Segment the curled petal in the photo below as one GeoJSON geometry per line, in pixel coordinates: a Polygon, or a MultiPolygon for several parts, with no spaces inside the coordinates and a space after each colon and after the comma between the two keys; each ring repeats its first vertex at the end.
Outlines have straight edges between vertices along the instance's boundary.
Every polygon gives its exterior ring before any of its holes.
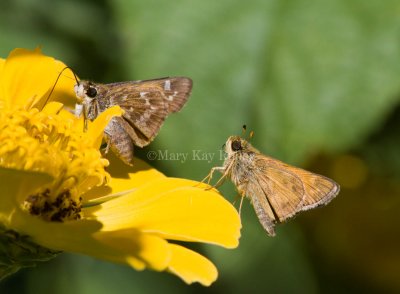
{"type": "Polygon", "coordinates": [[[181,246],[174,244],[168,244],[172,252],[172,257],[170,262],[168,266],[168,271],[178,276],[184,280],[188,285],[194,282],[198,282],[206,286],[210,285],[217,279],[218,273],[216,267],[207,259],[203,256],[193,251],[181,246]]]}
{"type": "MultiPolygon", "coordinates": [[[[126,263],[138,270],[142,270],[148,268],[159,271],[165,270],[171,258],[171,253],[167,241],[157,236],[142,233],[134,229],[126,229],[128,230],[123,230],[108,232],[100,232],[95,234],[95,238],[111,248],[114,255],[114,262],[126,263]]],[[[110,260],[110,252],[103,252],[101,256],[97,255],[98,258],[110,260]]]]}
{"type": "Polygon", "coordinates": [[[109,108],[105,111],[100,114],[94,121],[94,122],[89,124],[87,135],[91,139],[93,143],[93,147],[98,148],[100,148],[101,144],[103,138],[104,130],[107,125],[114,116],[120,116],[122,115],[122,111],[120,107],[118,106],[114,106],[109,108]]]}

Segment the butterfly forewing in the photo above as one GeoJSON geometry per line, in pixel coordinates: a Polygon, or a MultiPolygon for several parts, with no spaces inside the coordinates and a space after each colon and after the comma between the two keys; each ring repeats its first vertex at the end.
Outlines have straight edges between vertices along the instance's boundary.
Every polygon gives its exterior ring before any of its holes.
{"type": "Polygon", "coordinates": [[[115,102],[118,105],[124,110],[123,118],[127,121],[132,128],[136,129],[146,137],[149,142],[155,137],[168,114],[160,92],[152,91],[154,92],[133,92],[125,97],[123,96],[116,97],[115,102]]]}
{"type": "Polygon", "coordinates": [[[162,124],[169,113],[175,112],[180,110],[188,99],[191,91],[192,83],[190,79],[181,77],[175,78],[167,78],[143,81],[127,82],[122,88],[125,90],[121,91],[121,83],[115,84],[117,87],[111,87],[109,93],[113,103],[120,106],[125,112],[123,116],[129,123],[134,128],[143,134],[148,140],[146,145],[152,141],[157,134],[162,124]]]}
{"type": "Polygon", "coordinates": [[[316,174],[294,167],[290,167],[289,170],[295,170],[302,180],[305,191],[304,199],[303,200],[301,210],[306,210],[314,208],[319,206],[328,204],[338,193],[340,188],[335,182],[321,175],[316,174]]]}
{"type": "Polygon", "coordinates": [[[331,180],[323,176],[309,172],[305,170],[291,166],[280,161],[261,155],[262,159],[256,162],[263,167],[263,173],[258,175],[259,182],[269,200],[269,202],[279,218],[279,222],[283,222],[301,211],[310,209],[321,205],[325,205],[337,195],[339,188],[337,184],[331,180]]]}
{"type": "Polygon", "coordinates": [[[161,81],[164,91],[162,91],[169,113],[176,112],[180,110],[186,102],[191,92],[192,86],[192,82],[190,79],[181,77],[179,78],[164,79],[161,81]]]}
{"type": "MultiPolygon", "coordinates": [[[[257,172],[256,178],[264,194],[263,196],[268,198],[268,200],[276,217],[277,217],[276,222],[282,222],[293,216],[299,209],[302,205],[302,202],[304,198],[304,188],[302,182],[297,175],[293,174],[288,171],[277,166],[270,166],[266,165],[269,161],[265,159],[257,160],[257,164],[263,165],[261,171],[263,172],[257,172]]],[[[261,197],[261,194],[256,196],[261,197]]]]}

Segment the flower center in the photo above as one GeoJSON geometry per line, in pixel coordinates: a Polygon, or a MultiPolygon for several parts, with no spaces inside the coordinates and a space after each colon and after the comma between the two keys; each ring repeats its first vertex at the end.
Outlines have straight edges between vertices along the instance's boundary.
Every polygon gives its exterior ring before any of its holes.
{"type": "Polygon", "coordinates": [[[45,112],[41,112],[36,109],[12,111],[2,110],[0,114],[0,166],[15,169],[46,173],[52,176],[54,180],[48,185],[42,188],[34,194],[19,200],[23,208],[30,213],[49,221],[57,221],[76,220],[80,218],[81,204],[81,195],[92,187],[102,185],[109,176],[103,168],[108,165],[108,161],[102,158],[98,149],[94,148],[81,127],[76,127],[76,118],[66,118],[56,114],[49,114],[45,112]]]}
{"type": "Polygon", "coordinates": [[[56,221],[61,222],[65,220],[77,220],[81,218],[80,211],[81,213],[81,201],[76,201],[71,195],[70,191],[65,191],[54,197],[51,196],[51,192],[49,189],[45,189],[42,193],[39,193],[35,195],[28,196],[24,202],[23,206],[30,214],[39,216],[46,220],[51,221],[56,221]]]}

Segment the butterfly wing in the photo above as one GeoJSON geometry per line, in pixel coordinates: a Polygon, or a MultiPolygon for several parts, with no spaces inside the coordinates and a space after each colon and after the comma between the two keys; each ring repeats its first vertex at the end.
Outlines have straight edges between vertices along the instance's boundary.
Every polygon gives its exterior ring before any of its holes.
{"type": "MultiPolygon", "coordinates": [[[[323,176],[309,172],[299,168],[294,167],[277,160],[264,156],[260,156],[255,163],[257,167],[255,173],[255,178],[263,193],[257,193],[256,198],[266,197],[267,201],[270,206],[276,222],[281,222],[285,221],[300,211],[307,210],[321,205],[325,205],[337,195],[339,191],[339,186],[333,181],[323,176]]],[[[266,200],[258,200],[260,203],[266,200]]]]}
{"type": "Polygon", "coordinates": [[[171,113],[179,111],[186,102],[191,92],[192,86],[192,82],[189,78],[179,77],[173,78],[165,78],[152,80],[128,82],[109,84],[109,90],[107,94],[110,98],[113,105],[119,105],[124,111],[123,117],[129,124],[124,126],[134,130],[127,130],[128,134],[133,132],[137,135],[131,137],[134,141],[135,145],[142,147],[147,145],[154,139],[166,117],[171,113]],[[135,140],[137,136],[141,140],[135,140]]]}
{"type": "Polygon", "coordinates": [[[289,218],[295,214],[301,204],[304,194],[304,188],[302,183],[298,176],[288,171],[283,167],[279,166],[267,157],[259,156],[255,162],[256,167],[255,172],[255,178],[263,193],[263,197],[265,197],[270,206],[273,213],[275,222],[281,222],[289,218]]]}
{"type": "MultiPolygon", "coordinates": [[[[132,131],[134,130],[128,126],[128,127],[124,124],[129,124],[121,117],[113,117],[107,126],[104,131],[104,137],[106,141],[111,149],[117,156],[119,158],[128,165],[133,165],[134,161],[134,146],[132,138],[132,134],[128,133],[127,130],[132,131]]],[[[140,137],[135,140],[139,141],[140,137]]]]}
{"type": "Polygon", "coordinates": [[[303,181],[304,187],[306,192],[303,201],[301,209],[303,211],[311,209],[320,206],[328,204],[340,191],[340,186],[332,180],[326,177],[293,167],[300,174],[303,181]]]}
{"type": "Polygon", "coordinates": [[[253,179],[249,179],[249,181],[247,184],[247,195],[250,199],[259,220],[261,224],[269,236],[275,236],[275,232],[274,228],[276,221],[276,215],[273,210],[271,205],[268,200],[268,198],[259,182],[254,177],[253,179]]]}

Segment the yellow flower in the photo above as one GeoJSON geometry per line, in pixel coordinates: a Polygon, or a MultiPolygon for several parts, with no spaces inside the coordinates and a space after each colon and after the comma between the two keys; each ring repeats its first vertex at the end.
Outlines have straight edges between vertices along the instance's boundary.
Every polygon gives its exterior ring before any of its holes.
{"type": "MultiPolygon", "coordinates": [[[[41,54],[40,50],[34,51],[15,49],[6,60],[0,59],[0,162],[0,187],[1,191],[0,214],[0,244],[8,243],[0,253],[0,275],[4,276],[33,261],[44,260],[61,251],[70,251],[129,265],[138,270],[147,268],[159,271],[167,271],[180,277],[187,283],[197,282],[209,286],[217,277],[217,270],[211,262],[201,255],[183,246],[181,241],[210,243],[228,248],[236,248],[240,234],[240,219],[235,209],[214,189],[194,181],[167,177],[137,158],[134,167],[120,166],[115,162],[102,158],[99,150],[104,129],[111,117],[122,113],[118,107],[111,108],[102,114],[83,131],[83,122],[64,110],[62,103],[52,102],[46,104],[46,100],[59,72],[66,66],[62,63],[41,54]],[[27,257],[28,248],[31,255],[27,257]]],[[[64,72],[51,98],[73,97],[73,76],[64,72]]]]}

